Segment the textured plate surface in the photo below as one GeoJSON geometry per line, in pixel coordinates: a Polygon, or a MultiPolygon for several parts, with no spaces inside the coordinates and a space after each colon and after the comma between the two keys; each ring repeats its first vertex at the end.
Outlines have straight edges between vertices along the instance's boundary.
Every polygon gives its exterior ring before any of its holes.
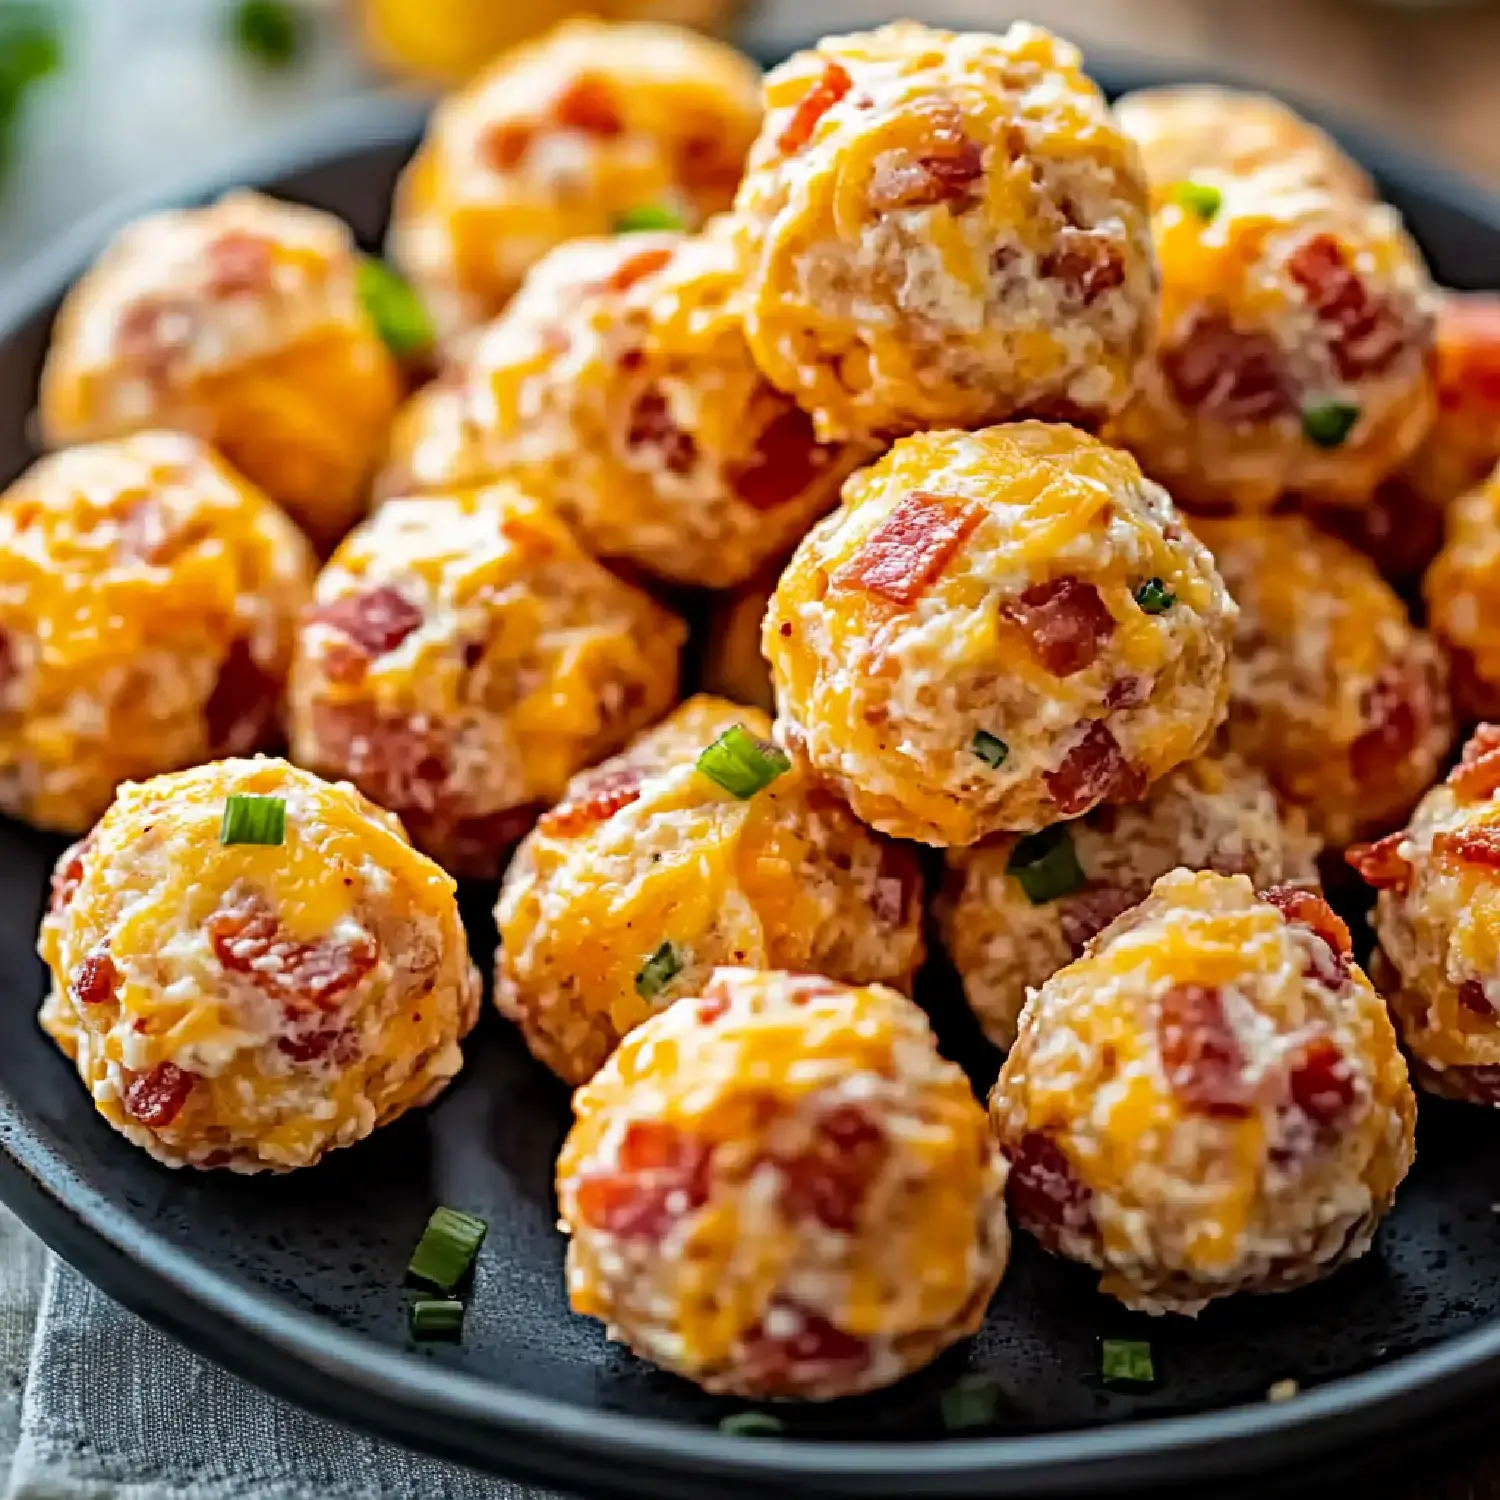
{"type": "MultiPolygon", "coordinates": [[[[391,1437],[518,1476],[651,1496],[802,1494],[1030,1495],[1117,1492],[1186,1479],[1244,1480],[1277,1465],[1309,1466],[1377,1436],[1387,1456],[1390,1436],[1500,1383],[1500,1226],[1500,1117],[1423,1101],[1418,1164],[1372,1255],[1322,1288],[1212,1309],[1197,1322],[1135,1318],[1095,1294],[1090,1276],[1046,1259],[1024,1238],[980,1336],[924,1373],[875,1398],[785,1412],[789,1441],[727,1438],[714,1425],[733,1409],[639,1363],[567,1310],[551,1192],[552,1160],[567,1125],[567,1096],[491,1012],[470,1041],[466,1073],[438,1104],[310,1171],[279,1179],[168,1171],[127,1145],[97,1118],[74,1073],[34,1025],[44,979],[32,943],[57,842],[0,820],[0,1195],[100,1286],[221,1363],[292,1399],[391,1437]],[[414,1347],[406,1337],[405,1261],[432,1206],[442,1201],[484,1216],[490,1224],[462,1346],[414,1347]],[[937,1398],[968,1370],[995,1375],[1013,1397],[991,1435],[945,1437],[937,1398]],[[1139,1395],[1106,1390],[1097,1375],[1099,1336],[1149,1336],[1162,1380],[1139,1395]],[[1310,1393],[1284,1406],[1264,1403],[1267,1387],[1290,1376],[1310,1393]]],[[[230,182],[254,183],[337,212],[377,245],[394,173],[419,129],[415,105],[369,99],[334,111],[316,135],[169,198],[200,199],[230,182]]],[[[1343,137],[1376,171],[1448,284],[1479,287],[1500,268],[1500,208],[1460,179],[1347,130],[1343,137]]],[[[0,483],[28,461],[27,424],[45,333],[57,297],[124,214],[84,226],[0,295],[0,483]]],[[[952,975],[935,962],[923,986],[947,1050],[986,1089],[997,1063],[965,1016],[952,975]]],[[[465,893],[476,961],[489,967],[491,890],[465,893]]],[[[1098,71],[1116,87],[1162,78],[1161,70],[1117,62],[1098,71]]]]}

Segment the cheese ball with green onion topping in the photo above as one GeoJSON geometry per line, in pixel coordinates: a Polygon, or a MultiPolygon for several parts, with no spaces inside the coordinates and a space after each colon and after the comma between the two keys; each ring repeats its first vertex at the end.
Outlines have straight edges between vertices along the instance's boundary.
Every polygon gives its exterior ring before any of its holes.
{"type": "Polygon", "coordinates": [[[883,986],[851,987],[815,976],[721,968],[627,1037],[613,1059],[574,1096],[576,1120],[558,1162],[557,1195],[568,1243],[568,1284],[574,1311],[600,1318],[639,1354],[711,1391],[760,1398],[833,1399],[889,1385],[976,1330],[1006,1266],[1010,1244],[1004,1204],[1005,1166],[963,1072],[939,1056],[927,1019],[916,1005],[883,986]]]}
{"type": "Polygon", "coordinates": [[[991,1119],[1011,1164],[1008,1200],[1015,1219],[1051,1251],[1101,1271],[1101,1290],[1142,1311],[1194,1314],[1211,1301],[1234,1293],[1288,1290],[1315,1280],[1365,1252],[1412,1161],[1415,1102],[1385,1004],[1350,956],[1349,932],[1318,894],[1280,887],[1258,896],[1247,877],[1178,870],[1158,879],[1148,899],[1119,918],[1031,997],[991,1100],[991,1119]]]}
{"type": "Polygon", "coordinates": [[[40,1023],[76,1066],[101,1115],[127,1138],[169,1166],[223,1167],[246,1173],[302,1168],[434,1097],[463,1066],[459,1042],[476,1021],[481,995],[449,877],[409,845],[398,822],[346,784],[331,785],[278,759],[220,761],[124,788],[97,827],[59,860],[39,945],[53,979],[40,1023]]]}
{"type": "Polygon", "coordinates": [[[991,833],[1033,831],[1100,803],[1139,801],[1153,781],[1206,747],[1223,714],[1235,607],[1201,544],[1185,531],[1165,491],[1145,480],[1130,457],[1066,426],[1028,422],[973,432],[935,432],[908,437],[845,485],[843,507],[808,533],[782,577],[767,613],[762,645],[772,667],[784,743],[880,831],[936,845],[968,845],[991,833]]]}
{"type": "Polygon", "coordinates": [[[1006,834],[948,854],[948,880],[937,906],[940,935],[964,984],[965,996],[991,1041],[1003,1050],[1014,1042],[1017,1022],[1028,993],[1082,953],[1086,943],[1124,911],[1145,897],[1158,877],[1176,868],[1246,874],[1258,888],[1286,884],[1317,888],[1319,841],[1310,834],[1300,809],[1282,808],[1264,774],[1231,752],[1212,751],[1161,777],[1142,803],[1101,807],[1077,820],[1020,839],[1006,834]]]}
{"type": "Polygon", "coordinates": [[[755,359],[770,380],[814,415],[820,437],[844,437],[996,422],[1024,413],[1095,422],[1123,404],[1153,332],[1157,288],[1144,177],[1133,144],[1121,133],[1074,47],[1038,27],[1018,23],[1004,35],[944,32],[905,22],[858,34],[828,37],[779,66],[764,80],[767,116],[735,203],[746,275],[746,326],[755,359]]]}
{"type": "Polygon", "coordinates": [[[766,742],[771,724],[761,711],[702,696],[690,700],[612,760],[581,774],[523,843],[504,880],[496,911],[500,940],[496,969],[496,1004],[520,1027],[534,1055],[575,1085],[591,1077],[627,1033],[678,995],[696,993],[714,967],[723,964],[808,970],[854,984],[882,983],[907,991],[923,956],[921,874],[911,851],[880,838],[858,822],[843,803],[766,742]]]}
{"type": "Polygon", "coordinates": [[[1365,557],[1296,514],[1195,520],[1192,527],[1210,550],[1241,611],[1230,672],[1229,714],[1225,734],[1229,745],[1265,771],[1282,796],[1304,808],[1315,830],[1334,847],[1398,822],[1435,777],[1453,741],[1453,728],[1443,660],[1434,640],[1413,625],[1402,602],[1365,557]]]}

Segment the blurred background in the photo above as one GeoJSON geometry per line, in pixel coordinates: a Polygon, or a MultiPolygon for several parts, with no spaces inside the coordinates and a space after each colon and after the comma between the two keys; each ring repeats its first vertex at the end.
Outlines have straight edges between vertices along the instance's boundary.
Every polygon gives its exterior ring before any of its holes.
{"type": "Polygon", "coordinates": [[[429,89],[465,76],[501,47],[574,11],[657,16],[715,27],[761,48],[782,49],[815,33],[907,15],[995,28],[1018,16],[1042,21],[1088,47],[1154,52],[1280,86],[1434,153],[1500,189],[1500,0],[1060,0],[1036,0],[1016,6],[981,0],[600,0],[577,6],[562,0],[0,0],[0,274],[19,263],[61,229],[122,196],[170,187],[234,149],[288,132],[330,98],[373,86],[429,89]]]}

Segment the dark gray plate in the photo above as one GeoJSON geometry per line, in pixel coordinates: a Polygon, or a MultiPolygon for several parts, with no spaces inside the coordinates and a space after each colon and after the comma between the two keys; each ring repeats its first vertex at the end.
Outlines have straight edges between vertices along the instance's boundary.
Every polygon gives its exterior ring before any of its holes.
{"type": "MultiPolygon", "coordinates": [[[[0,1195],[54,1247],[110,1293],[217,1361],[284,1396],[371,1431],[516,1476],[652,1497],[755,1494],[989,1496],[1118,1492],[1193,1480],[1244,1482],[1286,1465],[1303,1472],[1358,1445],[1389,1458],[1392,1439],[1500,1383],[1500,1227],[1500,1117],[1424,1101],[1419,1163],[1372,1255],[1319,1289],[1214,1308],[1196,1323],[1136,1319],[1094,1294],[1090,1276],[1047,1259],[1024,1241],[979,1337],[883,1395],[784,1413],[789,1439],[736,1439],[715,1431],[728,1406],[638,1362],[567,1311],[549,1179],[568,1116],[566,1095],[492,1013],[473,1036],[464,1075],[439,1103],[310,1171],[279,1179],[167,1171],[128,1145],[98,1119],[75,1075],[34,1025],[44,977],[32,945],[56,842],[0,820],[0,1195]],[[431,1207],[441,1202],[483,1215],[490,1224],[462,1346],[414,1347],[407,1338],[403,1266],[431,1207]],[[941,1427],[939,1394],[969,1369],[998,1376],[1014,1399],[991,1433],[948,1438],[941,1427]],[[1098,1376],[1099,1336],[1150,1337],[1162,1379],[1149,1393],[1106,1391],[1098,1376]],[[1290,1376],[1308,1393],[1286,1405],[1265,1404],[1266,1388],[1290,1376]]],[[[417,105],[369,100],[340,108],[293,146],[172,196],[200,200],[230,183],[254,183],[339,213],[377,245],[394,174],[420,128],[417,105]]],[[[1444,281],[1474,287],[1500,275],[1500,208],[1466,183],[1375,141],[1344,133],[1409,219],[1444,281]]],[[[59,296],[124,215],[116,212],[50,251],[0,295],[0,482],[28,460],[26,427],[47,326],[59,296]]],[[[924,989],[948,1050],[986,1088],[996,1062],[966,1019],[951,975],[935,964],[924,989]]],[[[476,960],[488,967],[490,890],[466,896],[476,960]]],[[[1099,70],[1116,87],[1162,78],[1161,69],[1118,64],[1099,70]]]]}

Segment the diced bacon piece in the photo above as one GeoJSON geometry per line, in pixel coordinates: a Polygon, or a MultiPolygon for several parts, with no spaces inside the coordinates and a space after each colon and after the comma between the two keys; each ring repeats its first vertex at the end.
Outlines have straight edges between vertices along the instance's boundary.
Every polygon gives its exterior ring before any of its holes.
{"type": "Polygon", "coordinates": [[[862,589],[903,607],[912,605],[930,587],[983,517],[982,508],[969,500],[916,490],[908,491],[857,551],[834,573],[832,581],[838,587],[862,589]]]}
{"type": "Polygon", "coordinates": [[[924,147],[916,151],[892,151],[877,164],[868,195],[870,206],[877,212],[931,206],[946,202],[967,202],[973,195],[974,184],[984,175],[983,154],[979,145],[965,133],[962,112],[950,101],[935,101],[925,112],[932,124],[924,147]]]}
{"type": "Polygon", "coordinates": [[[1349,746],[1350,768],[1356,781],[1380,780],[1400,768],[1419,741],[1430,719],[1427,685],[1410,663],[1393,661],[1381,669],[1361,704],[1366,730],[1349,746]]]}
{"type": "Polygon", "coordinates": [[[348,595],[314,608],[309,619],[340,631],[372,659],[394,651],[423,623],[424,615],[420,608],[410,602],[392,585],[379,585],[366,591],[348,595]]]}
{"type": "Polygon", "coordinates": [[[576,1205],[580,1219],[593,1229],[625,1239],[660,1240],[675,1222],[705,1204],[710,1193],[712,1146],[660,1121],[631,1121],[625,1128],[616,1169],[589,1169],[578,1179],[576,1205]]]}
{"type": "Polygon", "coordinates": [[[0,628],[0,697],[3,697],[6,687],[20,674],[14,645],[10,636],[6,631],[0,628]]]}
{"type": "Polygon", "coordinates": [[[720,1019],[730,1009],[731,999],[727,989],[721,987],[704,995],[698,1002],[697,1017],[701,1024],[710,1025],[720,1019]]]}
{"type": "Polygon", "coordinates": [[[262,746],[273,724],[281,691],[281,682],[265,670],[255,657],[248,641],[241,638],[232,643],[219,670],[215,685],[204,707],[204,712],[211,754],[217,757],[241,755],[262,746]]]}
{"type": "Polygon", "coordinates": [[[832,461],[835,450],[816,442],[810,418],[799,408],[788,405],[769,421],[760,433],[751,456],[728,469],[728,484],[740,500],[757,511],[771,511],[802,496],[832,461]]]}
{"type": "Polygon", "coordinates": [[[608,82],[597,75],[585,72],[572,79],[553,104],[553,115],[558,124],[565,128],[604,138],[619,136],[625,132],[625,122],[615,93],[608,82]]]}
{"type": "Polygon", "coordinates": [[[1058,902],[1059,929],[1075,958],[1079,955],[1090,940],[1141,899],[1145,892],[1118,885],[1105,884],[1089,887],[1058,902]]]}
{"type": "Polygon", "coordinates": [[[164,1060],[147,1072],[128,1074],[123,1096],[124,1110],[137,1122],[149,1128],[158,1130],[168,1128],[180,1113],[194,1086],[196,1075],[164,1060]]]}
{"type": "Polygon", "coordinates": [[[69,846],[59,858],[52,873],[49,903],[49,912],[56,913],[63,911],[71,902],[84,876],[86,856],[94,840],[95,835],[91,832],[82,839],[69,846]]]}
{"type": "Polygon", "coordinates": [[[1278,886],[1263,892],[1260,898],[1281,911],[1287,922],[1305,929],[1317,938],[1317,945],[1307,958],[1312,975],[1329,988],[1340,989],[1348,982],[1350,975],[1349,965],[1352,957],[1352,944],[1347,926],[1319,893],[1295,886],[1278,886]]]}
{"type": "Polygon", "coordinates": [[[1288,1079],[1289,1089],[1293,1101],[1324,1136],[1334,1134],[1354,1108],[1359,1098],[1358,1082],[1341,1049],[1328,1037],[1318,1035],[1303,1045],[1292,1064],[1288,1079]]]}
{"type": "Polygon", "coordinates": [[[1126,758],[1114,736],[1102,721],[1093,721],[1059,766],[1045,775],[1044,780],[1061,816],[1070,817],[1083,813],[1101,801],[1132,802],[1143,797],[1149,784],[1145,773],[1126,758]]]}
{"type": "Polygon", "coordinates": [[[603,290],[625,292],[641,281],[663,269],[670,261],[673,253],[671,247],[655,247],[634,252],[619,263],[603,285],[603,290]]]}
{"type": "Polygon", "coordinates": [[[1407,837],[1406,830],[1400,830],[1373,842],[1355,844],[1345,851],[1346,862],[1355,869],[1366,883],[1377,889],[1389,889],[1403,896],[1408,891],[1413,870],[1410,863],[1398,850],[1407,837]]]}
{"type": "Polygon", "coordinates": [[[552,836],[571,837],[606,820],[638,799],[643,777],[642,769],[631,764],[607,768],[581,780],[563,801],[542,815],[538,822],[540,831],[552,836]]]}
{"type": "Polygon", "coordinates": [[[778,1161],[783,1181],[781,1200],[783,1210],[792,1220],[815,1219],[832,1231],[854,1234],[867,1190],[887,1157],[887,1142],[883,1130],[855,1105],[840,1105],[818,1120],[816,1141],[808,1151],[796,1159],[778,1161]]]}
{"type": "Polygon", "coordinates": [[[380,805],[398,811],[409,821],[416,812],[432,814],[446,808],[451,764],[446,744],[434,726],[418,728],[405,716],[381,716],[369,702],[333,703],[319,700],[313,704],[312,722],[320,763],[334,767],[380,805]]]}
{"type": "Polygon", "coordinates": [[[1156,1025],[1156,1039],[1164,1078],[1171,1092],[1190,1110],[1220,1117],[1239,1117],[1248,1113],[1254,1095],[1245,1074],[1245,1055],[1224,1010],[1222,994],[1218,989],[1194,984],[1171,987],[1160,999],[1156,1025]]]}
{"type": "Polygon", "coordinates": [[[476,152],[481,162],[495,172],[502,173],[512,171],[521,164],[537,135],[537,126],[526,122],[513,120],[500,120],[492,123],[480,134],[476,142],[476,152]]]}
{"type": "Polygon", "coordinates": [[[769,1308],[764,1320],[741,1339],[735,1361],[741,1379],[751,1388],[777,1393],[799,1390],[834,1380],[847,1381],[867,1368],[872,1354],[867,1340],[840,1329],[820,1313],[779,1300],[769,1308]]]}
{"type": "Polygon", "coordinates": [[[262,293],[270,287],[274,262],[274,245],[266,236],[243,230],[234,230],[221,235],[206,247],[209,295],[217,299],[262,293]]]}
{"type": "Polygon", "coordinates": [[[648,448],[655,451],[668,472],[678,475],[689,473],[698,461],[698,448],[695,439],[675,422],[666,395],[658,389],[648,388],[639,395],[631,412],[625,442],[629,449],[648,448]]]}
{"type": "Polygon", "coordinates": [[[1494,1017],[1495,1009],[1488,996],[1485,984],[1477,979],[1465,980],[1458,988],[1457,997],[1460,1006],[1475,1015],[1487,1019],[1494,1017]]]}
{"type": "Polygon", "coordinates": [[[106,1003],[114,999],[119,976],[115,965],[108,952],[101,949],[86,956],[73,976],[71,992],[74,999],[79,1005],[90,1006],[106,1003]]]}
{"type": "Polygon", "coordinates": [[[1178,403],[1187,410],[1224,423],[1267,422],[1295,410],[1295,405],[1281,349],[1267,333],[1239,331],[1222,313],[1208,313],[1200,316],[1177,344],[1163,348],[1159,356],[1162,371],[1178,403]]]}
{"type": "Polygon", "coordinates": [[[358,1038],[350,1028],[323,1028],[278,1038],[277,1049],[295,1062],[303,1063],[328,1061],[338,1067],[347,1067],[358,1055],[358,1038]]]}
{"type": "Polygon", "coordinates": [[[1090,1188],[1079,1179],[1062,1149],[1051,1136],[1034,1131],[1025,1133],[1018,1142],[1005,1148],[1011,1167],[1007,1191],[1007,1201],[1018,1222],[1048,1248],[1057,1251],[1063,1249],[1066,1237],[1093,1237],[1096,1233],[1090,1188]]]}
{"type": "Polygon", "coordinates": [[[1120,249],[1111,236],[1102,232],[1066,226],[1058,230],[1058,245],[1043,258],[1039,270],[1043,277],[1060,283],[1065,300],[1087,306],[1109,291],[1121,286],[1125,279],[1125,268],[1120,249]]]}
{"type": "Polygon", "coordinates": [[[810,141],[821,118],[848,93],[852,86],[852,79],[845,69],[836,62],[827,61],[821,76],[798,103],[778,140],[778,147],[782,154],[789,155],[798,151],[810,141]]]}
{"type": "Polygon", "coordinates": [[[1460,796],[1470,800],[1485,800],[1500,789],[1500,725],[1481,723],[1464,746],[1460,762],[1449,774],[1448,782],[1460,796]]]}
{"type": "Polygon", "coordinates": [[[1437,318],[1436,335],[1438,400],[1443,411],[1454,411],[1472,408],[1494,411],[1500,418],[1500,297],[1479,293],[1449,294],[1443,298],[1437,318]]]}
{"type": "Polygon", "coordinates": [[[1106,694],[1105,705],[1110,711],[1139,707],[1149,700],[1152,684],[1151,678],[1136,675],[1127,675],[1112,682],[1106,694]]]}
{"type": "Polygon", "coordinates": [[[1288,273],[1303,290],[1320,321],[1333,330],[1333,340],[1329,347],[1342,378],[1353,380],[1386,370],[1407,349],[1412,336],[1387,299],[1372,297],[1359,275],[1351,268],[1336,237],[1321,233],[1297,248],[1287,262],[1288,273]]]}
{"type": "Polygon", "coordinates": [[[1434,859],[1450,859],[1463,863],[1493,869],[1500,869],[1500,826],[1480,824],[1451,830],[1439,830],[1433,837],[1431,851],[1434,859]]]}
{"type": "Polygon", "coordinates": [[[1021,629],[1034,656],[1045,669],[1061,679],[1088,668],[1099,657],[1115,630],[1115,621],[1094,584],[1067,576],[1031,586],[1016,599],[1003,604],[1001,611],[1021,629]]]}

